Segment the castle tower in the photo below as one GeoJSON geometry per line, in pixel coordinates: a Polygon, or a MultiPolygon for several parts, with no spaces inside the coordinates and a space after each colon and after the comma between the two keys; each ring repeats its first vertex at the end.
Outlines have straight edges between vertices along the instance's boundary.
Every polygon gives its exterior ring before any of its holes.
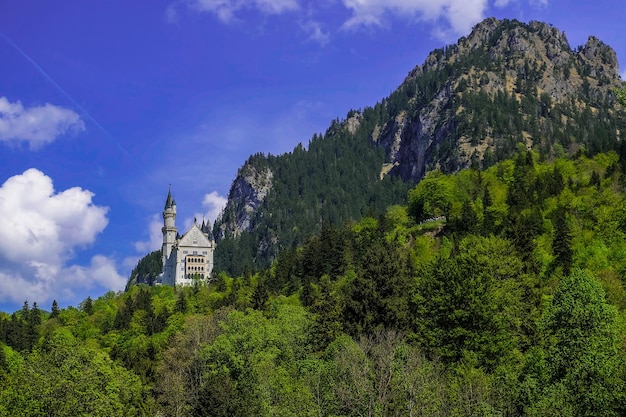
{"type": "Polygon", "coordinates": [[[177,233],[177,229],[175,225],[176,213],[176,203],[171,194],[171,190],[169,189],[163,213],[164,225],[162,228],[163,238],[162,255],[164,270],[164,279],[168,279],[176,271],[169,271],[167,267],[171,262],[167,262],[171,255],[172,249],[176,241],[177,233]]]}

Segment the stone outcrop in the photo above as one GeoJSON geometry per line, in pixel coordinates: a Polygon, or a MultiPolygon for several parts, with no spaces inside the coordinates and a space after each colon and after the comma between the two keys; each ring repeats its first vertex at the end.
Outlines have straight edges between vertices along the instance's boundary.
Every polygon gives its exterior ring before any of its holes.
{"type": "MultiPolygon", "coordinates": [[[[488,135],[477,139],[454,134],[466,110],[455,103],[464,94],[485,92],[492,97],[499,92],[514,96],[521,103],[525,93],[519,91],[519,80],[532,84],[532,90],[536,95],[547,94],[551,100],[551,105],[574,102],[582,108],[595,100],[599,101],[620,84],[617,59],[614,50],[591,35],[588,42],[576,51],[572,50],[564,33],[549,24],[534,21],[527,24],[515,21],[500,21],[491,17],[476,25],[468,37],[461,38],[457,44],[432,52],[421,65],[410,71],[400,88],[438,71],[450,74],[427,103],[403,111],[383,125],[377,126],[372,133],[372,142],[386,149],[385,167],[394,166],[388,173],[409,180],[417,181],[430,169],[453,171],[470,166],[472,159],[482,160],[487,150],[494,151],[497,145],[495,138],[488,135]],[[441,148],[450,148],[445,155],[441,148]]],[[[527,138],[529,147],[533,145],[533,138],[523,131],[519,135],[527,138]]]]}
{"type": "Polygon", "coordinates": [[[249,230],[255,213],[272,187],[273,172],[267,167],[261,168],[255,166],[252,159],[245,163],[243,167],[239,169],[238,175],[234,181],[229,192],[228,201],[224,211],[234,214],[229,216],[230,222],[219,224],[217,238],[222,239],[228,230],[235,237],[245,230],[249,230]]]}

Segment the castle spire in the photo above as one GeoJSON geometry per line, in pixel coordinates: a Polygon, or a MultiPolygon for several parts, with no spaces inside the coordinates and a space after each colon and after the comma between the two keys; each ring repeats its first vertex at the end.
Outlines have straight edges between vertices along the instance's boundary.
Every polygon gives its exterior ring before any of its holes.
{"type": "Polygon", "coordinates": [[[171,191],[171,184],[168,189],[168,193],[165,205],[165,209],[168,209],[175,205],[176,205],[175,201],[172,196],[171,191]]]}

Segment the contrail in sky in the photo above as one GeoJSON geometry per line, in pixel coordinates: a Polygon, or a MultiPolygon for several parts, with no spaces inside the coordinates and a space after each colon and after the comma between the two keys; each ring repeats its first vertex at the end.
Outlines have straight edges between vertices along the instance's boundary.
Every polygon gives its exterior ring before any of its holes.
{"type": "Polygon", "coordinates": [[[44,69],[40,66],[24,51],[7,36],[4,33],[0,32],[0,36],[11,46],[17,51],[29,62],[34,66],[37,71],[71,102],[74,106],[80,110],[82,114],[104,133],[106,139],[117,147],[125,156],[130,157],[130,152],[119,143],[114,138],[90,113],[67,93],[52,77],[48,75],[44,69]]]}

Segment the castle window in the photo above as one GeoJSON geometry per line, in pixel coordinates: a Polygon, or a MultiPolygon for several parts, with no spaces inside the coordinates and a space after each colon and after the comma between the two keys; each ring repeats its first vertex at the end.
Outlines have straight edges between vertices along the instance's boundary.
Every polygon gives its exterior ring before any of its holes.
{"type": "Polygon", "coordinates": [[[187,254],[189,252],[185,250],[184,252],[183,250],[183,254],[187,254]]]}
{"type": "Polygon", "coordinates": [[[197,240],[193,240],[192,244],[195,245],[197,245],[197,240]]]}

